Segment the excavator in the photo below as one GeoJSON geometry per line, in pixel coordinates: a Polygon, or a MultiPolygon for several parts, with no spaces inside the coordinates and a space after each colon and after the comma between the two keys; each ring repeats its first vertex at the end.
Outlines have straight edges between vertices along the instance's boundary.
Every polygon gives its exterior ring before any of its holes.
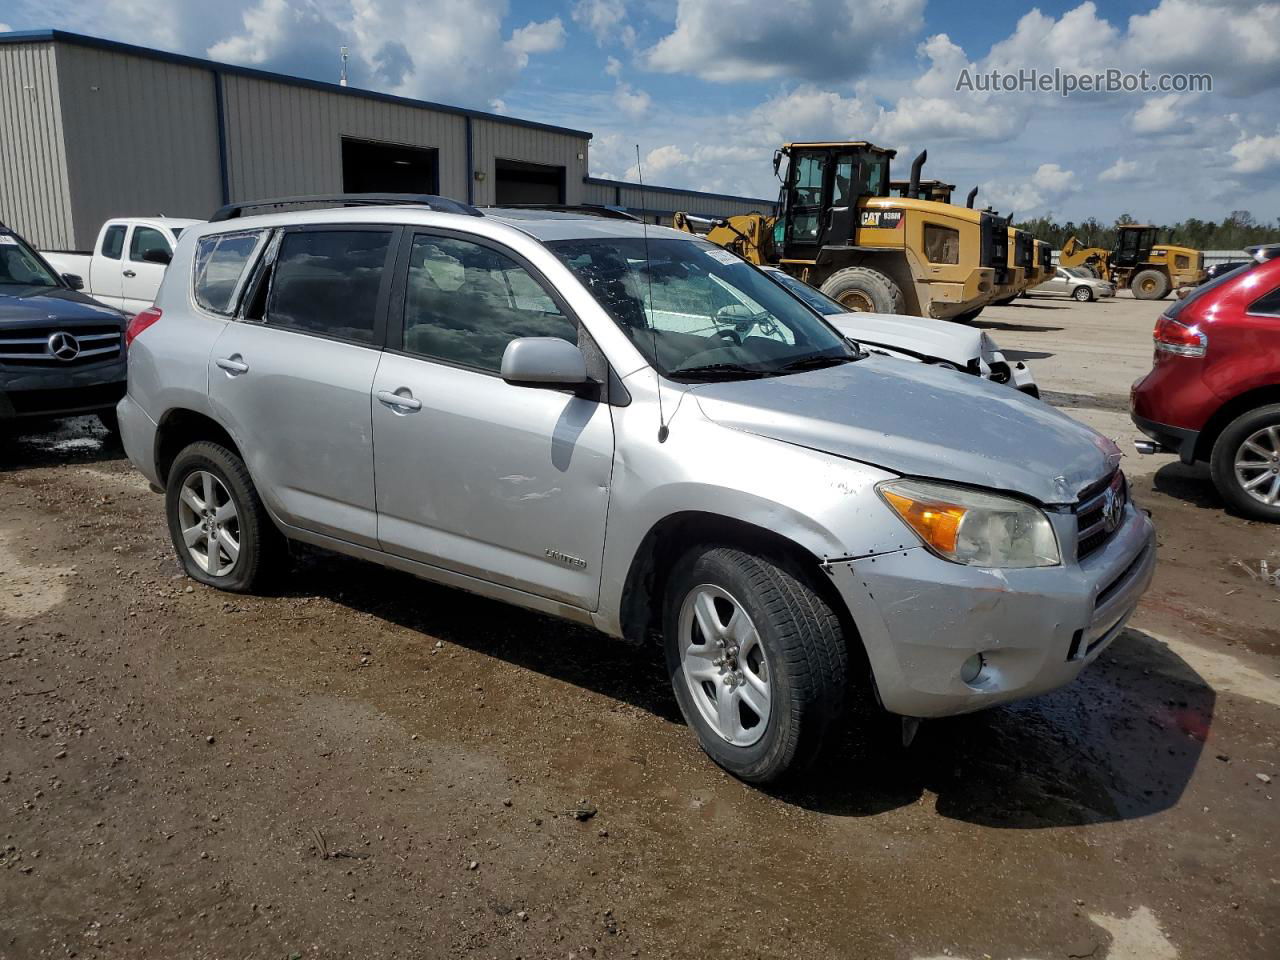
{"type": "Polygon", "coordinates": [[[776,216],[754,213],[714,221],[678,212],[672,220],[675,228],[697,233],[757,264],[773,263],[852,310],[905,314],[968,322],[989,302],[998,272],[1008,268],[1008,232],[1005,222],[991,213],[920,198],[920,171],[928,152],[916,157],[904,196],[891,196],[890,167],[896,151],[864,141],[786,143],[773,155],[776,175],[787,160],[776,216]]]}
{"type": "Polygon", "coordinates": [[[1060,265],[1064,267],[1083,267],[1091,270],[1095,275],[1112,283],[1118,289],[1129,288],[1137,299],[1162,300],[1174,287],[1199,285],[1208,277],[1203,266],[1203,253],[1187,247],[1158,242],[1157,227],[1147,224],[1120,224],[1114,249],[1110,250],[1095,246],[1086,246],[1073,235],[1064,244],[1059,256],[1060,265]]]}

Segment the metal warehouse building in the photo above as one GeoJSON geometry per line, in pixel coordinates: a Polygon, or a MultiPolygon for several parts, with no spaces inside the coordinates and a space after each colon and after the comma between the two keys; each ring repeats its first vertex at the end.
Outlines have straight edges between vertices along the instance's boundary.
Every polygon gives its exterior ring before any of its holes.
{"type": "Polygon", "coordinates": [[[770,209],[773,201],[648,186],[643,193],[633,184],[587,176],[591,133],[229,65],[58,31],[0,33],[0,219],[45,249],[88,249],[104,219],[143,214],[205,218],[225,202],[282,196],[360,192],[436,193],[481,205],[521,202],[616,205],[666,222],[674,209],[718,217],[770,209]]]}

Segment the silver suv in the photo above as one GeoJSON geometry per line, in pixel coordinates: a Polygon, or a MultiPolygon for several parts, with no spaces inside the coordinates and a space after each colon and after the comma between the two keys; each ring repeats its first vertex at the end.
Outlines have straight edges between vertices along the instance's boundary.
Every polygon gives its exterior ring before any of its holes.
{"type": "Polygon", "coordinates": [[[306,542],[630,638],[660,637],[678,705],[712,759],[746,781],[769,782],[812,759],[850,706],[917,718],[963,713],[1050,690],[1072,680],[1119,632],[1151,578],[1156,556],[1151,522],[1129,501],[1116,445],[1035,399],[960,372],[857,351],[816,312],[745,261],[696,237],[603,211],[477,210],[444,200],[357,206],[357,198],[336,198],[328,207],[245,217],[237,207],[183,233],[154,308],[137,316],[130,331],[128,395],[118,409],[124,444],[135,465],[166,495],[168,526],[188,575],[223,590],[248,591],[283,565],[288,541],[306,542]]]}

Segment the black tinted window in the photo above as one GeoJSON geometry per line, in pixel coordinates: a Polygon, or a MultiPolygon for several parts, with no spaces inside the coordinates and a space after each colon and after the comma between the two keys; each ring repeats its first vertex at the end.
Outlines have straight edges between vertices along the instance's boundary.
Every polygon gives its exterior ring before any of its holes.
{"type": "Polygon", "coordinates": [[[201,238],[197,244],[194,269],[193,290],[196,302],[205,309],[219,314],[230,314],[234,307],[233,299],[239,282],[257,245],[259,233],[217,234],[201,238]]]}
{"type": "Polygon", "coordinates": [[[1253,302],[1246,311],[1251,314],[1273,316],[1280,316],[1280,286],[1253,302]]]}
{"type": "Polygon", "coordinates": [[[126,227],[122,225],[116,225],[108,228],[103,238],[101,254],[105,257],[112,259],[121,259],[126,231],[126,227]]]}
{"type": "Polygon", "coordinates": [[[507,344],[513,339],[530,336],[551,336],[577,342],[576,325],[563,315],[538,281],[514,260],[486,246],[452,238],[417,236],[412,243],[404,319],[404,348],[411,353],[497,372],[507,344]]]}
{"type": "Polygon", "coordinates": [[[143,261],[147,252],[153,250],[157,250],[167,253],[171,253],[170,245],[164,234],[153,228],[142,226],[136,226],[130,244],[130,250],[129,259],[135,261],[143,261]]]}
{"type": "Polygon", "coordinates": [[[374,343],[378,297],[392,235],[390,231],[336,230],[291,232],[284,236],[275,263],[265,321],[271,325],[362,343],[374,343]]]}

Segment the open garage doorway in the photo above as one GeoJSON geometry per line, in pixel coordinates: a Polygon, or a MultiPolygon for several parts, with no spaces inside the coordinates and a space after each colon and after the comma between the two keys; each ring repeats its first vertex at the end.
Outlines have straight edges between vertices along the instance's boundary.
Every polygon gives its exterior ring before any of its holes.
{"type": "Polygon", "coordinates": [[[565,203],[565,167],[539,164],[522,161],[495,159],[495,201],[496,205],[536,203],[561,204],[565,203]]]}
{"type": "Polygon", "coordinates": [[[349,193],[393,193],[438,194],[439,188],[438,150],[434,149],[343,137],[342,142],[342,165],[343,191],[349,193]]]}

